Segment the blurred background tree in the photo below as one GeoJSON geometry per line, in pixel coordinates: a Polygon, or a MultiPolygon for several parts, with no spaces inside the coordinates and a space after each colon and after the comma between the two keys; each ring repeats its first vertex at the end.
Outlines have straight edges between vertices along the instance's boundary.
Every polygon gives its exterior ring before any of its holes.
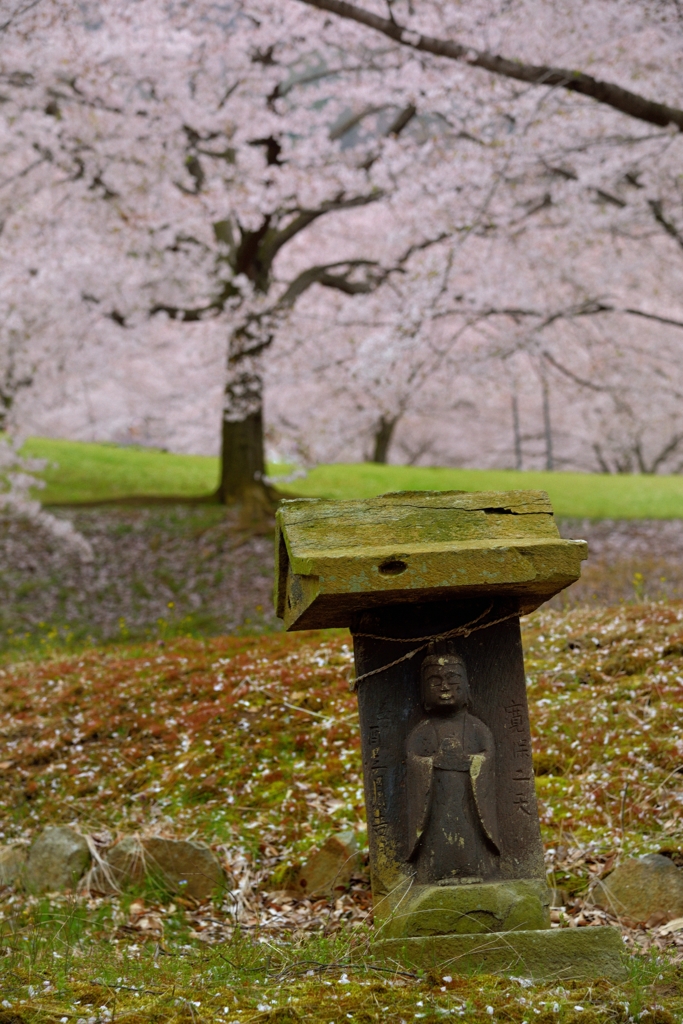
{"type": "Polygon", "coordinates": [[[683,196],[681,183],[683,22],[675,4],[592,1],[563,8],[538,3],[374,4],[359,7],[330,0],[238,0],[181,5],[142,0],[124,9],[108,0],[88,5],[44,1],[6,7],[0,58],[3,240],[1,290],[0,375],[4,424],[11,432],[154,444],[177,451],[222,452],[218,495],[224,502],[263,490],[265,389],[268,405],[265,432],[275,455],[308,463],[338,459],[651,472],[678,471],[683,459],[680,269],[683,246],[683,196]]]}

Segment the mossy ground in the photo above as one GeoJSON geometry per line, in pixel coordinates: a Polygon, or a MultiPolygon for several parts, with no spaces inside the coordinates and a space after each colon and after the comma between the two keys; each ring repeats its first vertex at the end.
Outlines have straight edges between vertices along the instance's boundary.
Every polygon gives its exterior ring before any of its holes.
{"type": "MultiPolygon", "coordinates": [[[[371,958],[366,882],[360,877],[345,900],[298,909],[269,899],[270,880],[280,865],[297,860],[333,830],[355,827],[363,835],[364,819],[355,697],[347,689],[352,666],[348,635],[314,633],[197,640],[188,638],[55,655],[6,665],[0,670],[4,841],[26,841],[48,823],[73,824],[108,844],[116,833],[154,831],[204,839],[217,845],[231,871],[227,890],[215,904],[200,907],[150,891],[107,900],[84,896],[30,899],[8,888],[0,894],[0,1024],[179,1021],[345,1022],[440,1020],[450,1016],[483,1021],[588,1024],[634,1020],[670,1024],[683,1020],[683,970],[675,934],[665,943],[641,928],[629,943],[630,980],[622,984],[561,982],[543,986],[492,978],[461,979],[446,969],[438,976],[406,976],[371,958]]],[[[593,883],[622,856],[664,849],[677,857],[683,847],[683,603],[537,612],[524,626],[526,665],[540,811],[551,881],[563,895],[571,916],[593,883]]]]}
{"type": "Polygon", "coordinates": [[[33,946],[31,956],[7,952],[8,969],[0,1018],[5,1024],[125,1021],[129,1024],[224,1022],[283,1024],[312,1021],[321,1024],[400,1022],[458,1020],[523,1024],[606,1024],[639,1020],[654,1024],[675,1024],[683,1009],[683,976],[678,966],[651,958],[634,965],[630,979],[619,985],[598,980],[589,984],[568,981],[539,985],[487,976],[461,978],[448,972],[410,973],[372,962],[362,941],[313,939],[276,948],[239,939],[228,946],[207,949],[180,943],[161,951],[159,947],[138,948],[114,943],[109,945],[74,928],[67,937],[63,920],[41,923],[40,941],[34,941],[32,933],[15,935],[14,942],[33,946]]]}
{"type": "Polygon", "coordinates": [[[238,935],[229,943],[209,947],[189,938],[181,920],[169,921],[165,941],[143,944],[116,937],[112,915],[80,906],[49,904],[17,914],[3,936],[1,1020],[4,1024],[90,1024],[166,1022],[193,1024],[220,1022],[287,1024],[310,1021],[322,1024],[399,1022],[455,1020],[525,1024],[607,1024],[641,1020],[651,1024],[675,1024],[683,1013],[683,972],[680,965],[660,954],[631,958],[629,979],[618,985],[608,981],[533,983],[490,976],[459,977],[449,967],[437,972],[408,972],[374,960],[369,951],[365,932],[294,939],[276,944],[238,935]]]}

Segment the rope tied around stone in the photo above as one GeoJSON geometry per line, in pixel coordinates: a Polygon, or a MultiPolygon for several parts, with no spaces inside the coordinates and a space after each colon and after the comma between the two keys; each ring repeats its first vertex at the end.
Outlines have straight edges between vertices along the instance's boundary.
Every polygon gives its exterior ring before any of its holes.
{"type": "Polygon", "coordinates": [[[352,692],[357,690],[358,685],[361,681],[390,669],[403,662],[411,659],[417,654],[426,649],[431,643],[454,638],[458,636],[467,637],[472,633],[512,619],[519,616],[519,612],[515,611],[496,619],[486,622],[481,622],[493,609],[492,603],[486,610],[469,622],[440,633],[425,637],[405,638],[380,636],[368,633],[352,633],[354,638],[359,637],[397,643],[419,643],[420,645],[392,662],[362,674],[349,681],[349,688],[352,692]]]}

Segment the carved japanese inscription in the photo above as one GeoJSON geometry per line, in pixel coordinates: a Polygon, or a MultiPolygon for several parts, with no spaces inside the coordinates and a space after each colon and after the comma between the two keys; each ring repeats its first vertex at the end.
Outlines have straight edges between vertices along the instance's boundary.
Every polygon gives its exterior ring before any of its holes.
{"type": "Polygon", "coordinates": [[[422,662],[420,678],[421,702],[426,715],[411,731],[406,742],[407,773],[408,859],[415,867],[415,879],[418,883],[458,884],[483,881],[496,875],[500,850],[496,801],[495,739],[488,727],[469,710],[471,699],[465,662],[449,644],[440,651],[432,649],[422,662]]]}

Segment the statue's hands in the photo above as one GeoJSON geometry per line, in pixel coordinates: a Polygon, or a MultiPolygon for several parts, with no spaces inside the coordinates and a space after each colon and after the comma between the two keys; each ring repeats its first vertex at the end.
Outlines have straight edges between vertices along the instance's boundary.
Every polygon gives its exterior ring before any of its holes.
{"type": "Polygon", "coordinates": [[[463,752],[462,746],[453,737],[445,737],[442,741],[439,752],[434,762],[436,768],[437,767],[445,770],[469,772],[471,757],[463,752]]]}

